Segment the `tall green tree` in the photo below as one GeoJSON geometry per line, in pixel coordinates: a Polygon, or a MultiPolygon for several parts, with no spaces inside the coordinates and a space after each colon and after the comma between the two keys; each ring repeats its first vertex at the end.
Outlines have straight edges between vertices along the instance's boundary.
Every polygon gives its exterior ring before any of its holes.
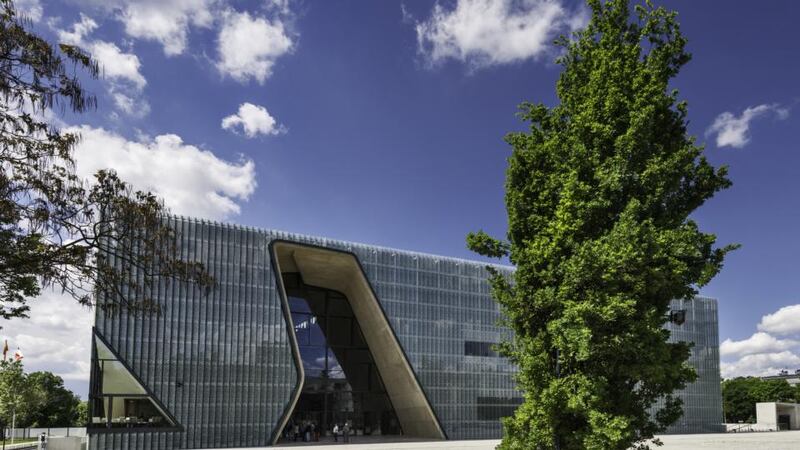
{"type": "Polygon", "coordinates": [[[756,403],[763,402],[800,402],[800,390],[797,386],[791,386],[787,380],[765,380],[755,377],[738,377],[733,379],[723,380],[722,385],[723,407],[725,419],[728,423],[754,423],[756,419],[756,403]]]}
{"type": "Polygon", "coordinates": [[[20,427],[25,420],[25,418],[31,414],[35,407],[35,396],[31,388],[21,362],[17,361],[0,361],[0,423],[3,423],[10,428],[14,422],[15,415],[16,417],[16,426],[20,427]]]}
{"type": "Polygon", "coordinates": [[[62,378],[50,372],[40,372],[30,373],[27,377],[27,382],[32,392],[36,407],[26,418],[26,425],[32,427],[69,427],[79,420],[79,409],[81,402],[79,397],[65,387],[62,378]]]}
{"type": "Polygon", "coordinates": [[[689,299],[720,270],[724,255],[733,247],[715,248],[715,235],[702,232],[688,216],[716,192],[729,186],[725,168],[714,169],[703,156],[703,150],[687,132],[687,106],[668,83],[690,59],[675,13],[646,3],[631,10],[628,0],[588,0],[592,18],[586,28],[557,41],[565,50],[558,62],[564,67],[556,87],[560,103],[552,107],[530,103],[522,103],[520,116],[530,124],[528,131],[509,134],[505,139],[512,147],[505,183],[509,230],[504,242],[481,231],[467,236],[468,247],[490,257],[508,256],[517,269],[510,280],[495,272],[492,278],[492,293],[500,304],[514,338],[499,349],[519,368],[517,380],[525,399],[513,417],[505,419],[502,449],[612,449],[645,448],[645,441],[681,417],[681,403],[672,393],[696,378],[688,363],[690,344],[668,342],[669,332],[664,329],[671,299],[689,299]],[[658,412],[650,412],[660,398],[664,401],[658,412]]]}
{"type": "Polygon", "coordinates": [[[20,428],[29,427],[69,427],[77,423],[85,423],[85,416],[82,421],[81,414],[85,414],[81,406],[86,402],[81,402],[79,397],[65,387],[62,378],[50,372],[35,372],[28,374],[24,372],[24,367],[20,361],[0,361],[0,422],[4,422],[9,428],[12,423],[12,417],[16,414],[16,426],[20,428]]]}
{"type": "Polygon", "coordinates": [[[754,377],[739,377],[732,379],[722,381],[723,408],[724,418],[727,423],[754,423],[756,410],[755,405],[757,401],[755,394],[755,387],[761,380],[754,377]]]}
{"type": "Polygon", "coordinates": [[[81,401],[77,408],[77,414],[71,426],[76,427],[84,427],[88,426],[89,422],[89,412],[88,401],[81,401]]]}
{"type": "Polygon", "coordinates": [[[76,175],[73,151],[80,137],[57,129],[53,115],[66,110],[79,113],[95,108],[97,101],[81,84],[81,77],[97,77],[100,68],[90,55],[72,45],[55,46],[28,30],[29,23],[17,16],[12,0],[0,0],[0,318],[25,317],[29,309],[28,299],[39,294],[43,287],[52,286],[71,295],[83,304],[93,304],[96,298],[103,298],[100,306],[109,310],[150,311],[159,309],[151,291],[157,277],[197,282],[209,287],[213,281],[199,264],[176,258],[176,233],[161,220],[165,211],[162,203],[150,193],[134,191],[111,171],[99,171],[90,185],[76,175]],[[117,264],[109,263],[108,254],[116,257],[117,264]]]}

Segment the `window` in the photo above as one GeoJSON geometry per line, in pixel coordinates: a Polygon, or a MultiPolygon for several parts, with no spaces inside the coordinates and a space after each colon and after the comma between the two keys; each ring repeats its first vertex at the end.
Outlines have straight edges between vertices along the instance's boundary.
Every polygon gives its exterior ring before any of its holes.
{"type": "Polygon", "coordinates": [[[499,356],[497,352],[492,347],[497,344],[491,342],[465,341],[464,354],[468,356],[495,357],[499,356]]]}
{"type": "Polygon", "coordinates": [[[287,427],[291,430],[293,425],[311,422],[325,430],[330,430],[335,423],[350,422],[355,431],[365,434],[401,434],[399,422],[358,322],[347,298],[338,292],[304,284],[298,274],[284,273],[284,284],[287,288],[290,310],[305,376],[302,390],[287,427]]]}
{"type": "Polygon", "coordinates": [[[108,347],[99,336],[95,335],[92,363],[92,376],[93,384],[90,388],[91,421],[89,425],[90,432],[117,431],[136,431],[143,428],[176,428],[176,423],[150,395],[140,382],[108,347]]]}
{"type": "Polygon", "coordinates": [[[508,417],[513,415],[518,406],[522,404],[523,400],[522,398],[514,397],[509,398],[491,397],[477,397],[477,420],[497,420],[503,417],[508,417]]]}

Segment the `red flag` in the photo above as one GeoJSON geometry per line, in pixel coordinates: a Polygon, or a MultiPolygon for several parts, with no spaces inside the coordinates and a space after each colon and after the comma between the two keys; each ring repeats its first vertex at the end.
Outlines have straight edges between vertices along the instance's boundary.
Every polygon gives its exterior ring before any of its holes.
{"type": "Polygon", "coordinates": [[[6,359],[7,353],[9,349],[8,345],[7,340],[5,340],[3,350],[3,361],[7,360],[6,359]]]}
{"type": "Polygon", "coordinates": [[[22,352],[18,349],[14,354],[14,357],[15,361],[21,361],[24,357],[22,352]]]}

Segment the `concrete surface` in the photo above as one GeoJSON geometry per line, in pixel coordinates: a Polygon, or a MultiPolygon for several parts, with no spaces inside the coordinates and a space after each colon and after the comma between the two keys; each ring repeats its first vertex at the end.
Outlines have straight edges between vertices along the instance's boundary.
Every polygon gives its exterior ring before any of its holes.
{"type": "Polygon", "coordinates": [[[696,449],[711,450],[800,450],[800,431],[784,431],[778,432],[731,433],[723,434],[668,435],[659,437],[666,444],[660,449],[671,450],[692,450],[696,449]]]}
{"type": "MultiPolygon", "coordinates": [[[[785,431],[779,432],[713,434],[667,435],[659,437],[664,444],[661,448],[653,446],[654,449],[671,450],[800,450],[800,431],[785,431]]],[[[493,450],[500,441],[496,440],[444,441],[377,443],[365,437],[361,437],[348,445],[342,443],[317,445],[313,443],[290,445],[279,445],[275,447],[257,449],[253,448],[248,450],[292,449],[300,448],[321,450],[335,448],[345,450],[429,450],[456,449],[481,450],[493,450]]]]}
{"type": "Polygon", "coordinates": [[[304,282],[310,285],[339,291],[346,296],[371,352],[402,429],[407,435],[432,439],[444,439],[444,434],[411,368],[395,335],[391,332],[390,325],[369,285],[368,281],[354,256],[345,252],[316,248],[303,245],[281,242],[275,244],[274,249],[277,255],[278,268],[281,273],[294,269],[300,273],[304,282]]]}

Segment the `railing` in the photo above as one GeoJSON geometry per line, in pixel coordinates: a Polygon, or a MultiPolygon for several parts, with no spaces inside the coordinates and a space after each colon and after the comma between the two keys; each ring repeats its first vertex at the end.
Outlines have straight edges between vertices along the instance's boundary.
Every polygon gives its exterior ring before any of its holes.
{"type": "Polygon", "coordinates": [[[746,423],[742,424],[726,424],[726,433],[742,433],[765,432],[770,432],[777,431],[777,428],[766,425],[754,423],[746,423]]]}
{"type": "MultiPolygon", "coordinates": [[[[18,428],[14,430],[13,437],[16,439],[25,439],[38,437],[41,433],[45,433],[51,437],[73,436],[80,437],[85,437],[87,434],[85,427],[55,427],[53,428],[18,428]]],[[[5,431],[5,435],[7,443],[6,449],[8,449],[8,444],[12,436],[12,430],[8,427],[5,431]]]]}

